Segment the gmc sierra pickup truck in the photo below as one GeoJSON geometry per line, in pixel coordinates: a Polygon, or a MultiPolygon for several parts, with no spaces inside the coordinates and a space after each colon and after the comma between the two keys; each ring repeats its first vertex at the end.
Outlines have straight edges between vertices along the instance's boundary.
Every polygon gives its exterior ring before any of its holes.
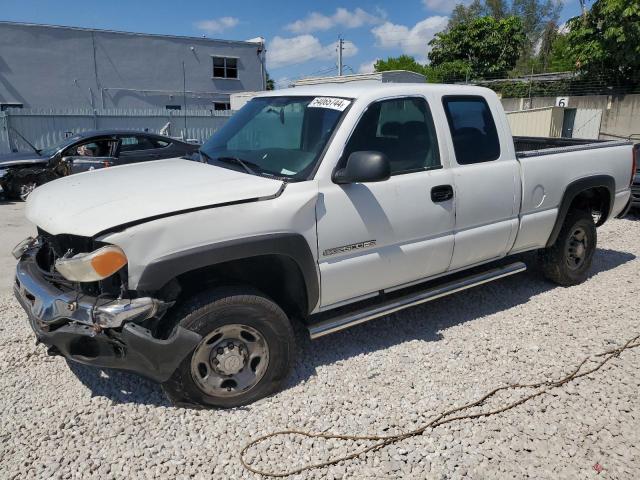
{"type": "Polygon", "coordinates": [[[200,150],[202,162],[169,159],[78,174],[36,188],[27,201],[26,215],[38,228],[37,237],[27,239],[13,250],[18,262],[14,289],[37,337],[53,353],[86,364],[131,370],[159,382],[174,404],[225,407],[244,405],[276,391],[286,377],[294,352],[294,322],[299,322],[315,338],[526,269],[512,255],[537,250],[544,275],[560,285],[571,286],[586,280],[596,247],[596,227],[627,209],[630,203],[630,186],[635,167],[631,143],[537,138],[513,138],[499,100],[492,91],[478,87],[419,84],[369,85],[319,85],[262,93],[237,112],[200,150]]]}

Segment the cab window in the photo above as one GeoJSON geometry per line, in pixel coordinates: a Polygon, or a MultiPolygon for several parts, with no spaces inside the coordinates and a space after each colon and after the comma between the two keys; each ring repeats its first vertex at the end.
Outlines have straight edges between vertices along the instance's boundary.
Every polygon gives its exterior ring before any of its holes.
{"type": "Polygon", "coordinates": [[[492,161],[500,157],[500,144],[494,120],[488,105],[484,98],[476,96],[448,96],[443,99],[444,106],[452,137],[457,163],[463,165],[492,161]]]}
{"type": "Polygon", "coordinates": [[[390,162],[392,175],[420,171],[440,167],[440,160],[436,133],[430,109],[425,99],[418,97],[410,97],[380,101],[371,104],[361,118],[347,144],[342,161],[345,165],[350,154],[357,151],[377,151],[385,154],[390,162]]]}

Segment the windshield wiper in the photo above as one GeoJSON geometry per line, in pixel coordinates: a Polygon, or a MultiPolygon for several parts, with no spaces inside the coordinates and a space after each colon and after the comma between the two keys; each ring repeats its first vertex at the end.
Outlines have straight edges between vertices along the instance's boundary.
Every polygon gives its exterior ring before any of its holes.
{"type": "Polygon", "coordinates": [[[217,157],[213,160],[219,161],[225,163],[229,163],[233,162],[240,165],[244,168],[247,173],[254,175],[258,175],[254,168],[261,170],[259,166],[254,163],[244,160],[238,157],[232,156],[220,156],[222,157],[217,157]]]}
{"type": "Polygon", "coordinates": [[[225,163],[236,163],[242,166],[250,174],[261,176],[265,175],[272,178],[286,182],[290,182],[291,178],[280,176],[274,173],[266,171],[255,163],[232,156],[225,156],[213,158],[208,154],[201,150],[198,150],[202,157],[208,161],[219,161],[225,163]],[[255,169],[259,170],[259,173],[255,171],[255,169]]]}

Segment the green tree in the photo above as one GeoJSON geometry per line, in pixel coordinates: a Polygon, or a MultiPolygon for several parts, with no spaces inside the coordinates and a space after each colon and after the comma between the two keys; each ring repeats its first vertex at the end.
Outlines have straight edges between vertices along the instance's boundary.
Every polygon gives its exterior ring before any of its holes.
{"type": "Polygon", "coordinates": [[[479,0],[473,0],[468,6],[462,3],[455,6],[452,12],[448,23],[447,30],[449,30],[463,23],[467,23],[473,20],[487,15],[487,13],[484,4],[479,0]]]}
{"type": "Polygon", "coordinates": [[[550,23],[557,24],[562,6],[562,0],[512,0],[510,14],[517,16],[521,19],[524,32],[527,38],[525,55],[532,56],[536,45],[539,42],[550,23]]]}
{"type": "Polygon", "coordinates": [[[275,89],[275,83],[273,79],[270,76],[268,72],[266,72],[266,90],[270,91],[275,89]]]}
{"type": "Polygon", "coordinates": [[[462,23],[467,23],[472,20],[486,16],[490,16],[498,20],[511,16],[516,16],[520,18],[526,39],[522,44],[519,58],[515,69],[524,73],[530,73],[533,65],[535,70],[541,70],[540,64],[545,62],[545,59],[536,58],[536,49],[544,39],[545,33],[549,33],[552,26],[557,24],[562,5],[562,0],[474,0],[467,5],[459,4],[454,8],[448,26],[449,30],[462,23]]]}
{"type": "Polygon", "coordinates": [[[432,68],[444,69],[452,66],[451,70],[457,70],[462,80],[468,74],[473,78],[487,78],[505,76],[514,66],[520,54],[522,46],[526,39],[520,19],[513,16],[498,20],[490,16],[486,16],[469,21],[460,23],[447,31],[438,33],[429,43],[432,48],[428,55],[432,68]]]}
{"type": "Polygon", "coordinates": [[[426,67],[416,61],[414,57],[407,55],[402,55],[398,57],[390,57],[385,60],[379,59],[374,65],[374,71],[379,72],[394,70],[406,70],[426,75],[426,67]]]}
{"type": "Polygon", "coordinates": [[[614,85],[634,85],[640,83],[640,0],[596,0],[586,15],[573,18],[568,22],[567,49],[569,56],[573,58],[579,71],[588,77],[605,78],[614,85]]]}
{"type": "Polygon", "coordinates": [[[555,72],[575,70],[576,66],[576,63],[575,59],[569,50],[568,35],[565,33],[557,33],[554,38],[551,47],[551,51],[547,63],[547,71],[555,72]]]}

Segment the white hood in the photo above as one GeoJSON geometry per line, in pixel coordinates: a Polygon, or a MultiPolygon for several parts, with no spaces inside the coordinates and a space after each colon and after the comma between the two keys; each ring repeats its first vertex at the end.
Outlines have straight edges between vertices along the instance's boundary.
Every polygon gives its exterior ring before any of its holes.
{"type": "Polygon", "coordinates": [[[39,187],[27,198],[26,215],[29,220],[47,232],[54,235],[64,233],[89,237],[110,228],[156,216],[189,209],[275,195],[282,186],[282,181],[248,174],[224,168],[182,159],[171,159],[109,168],[78,174],[56,180],[39,187]]]}

